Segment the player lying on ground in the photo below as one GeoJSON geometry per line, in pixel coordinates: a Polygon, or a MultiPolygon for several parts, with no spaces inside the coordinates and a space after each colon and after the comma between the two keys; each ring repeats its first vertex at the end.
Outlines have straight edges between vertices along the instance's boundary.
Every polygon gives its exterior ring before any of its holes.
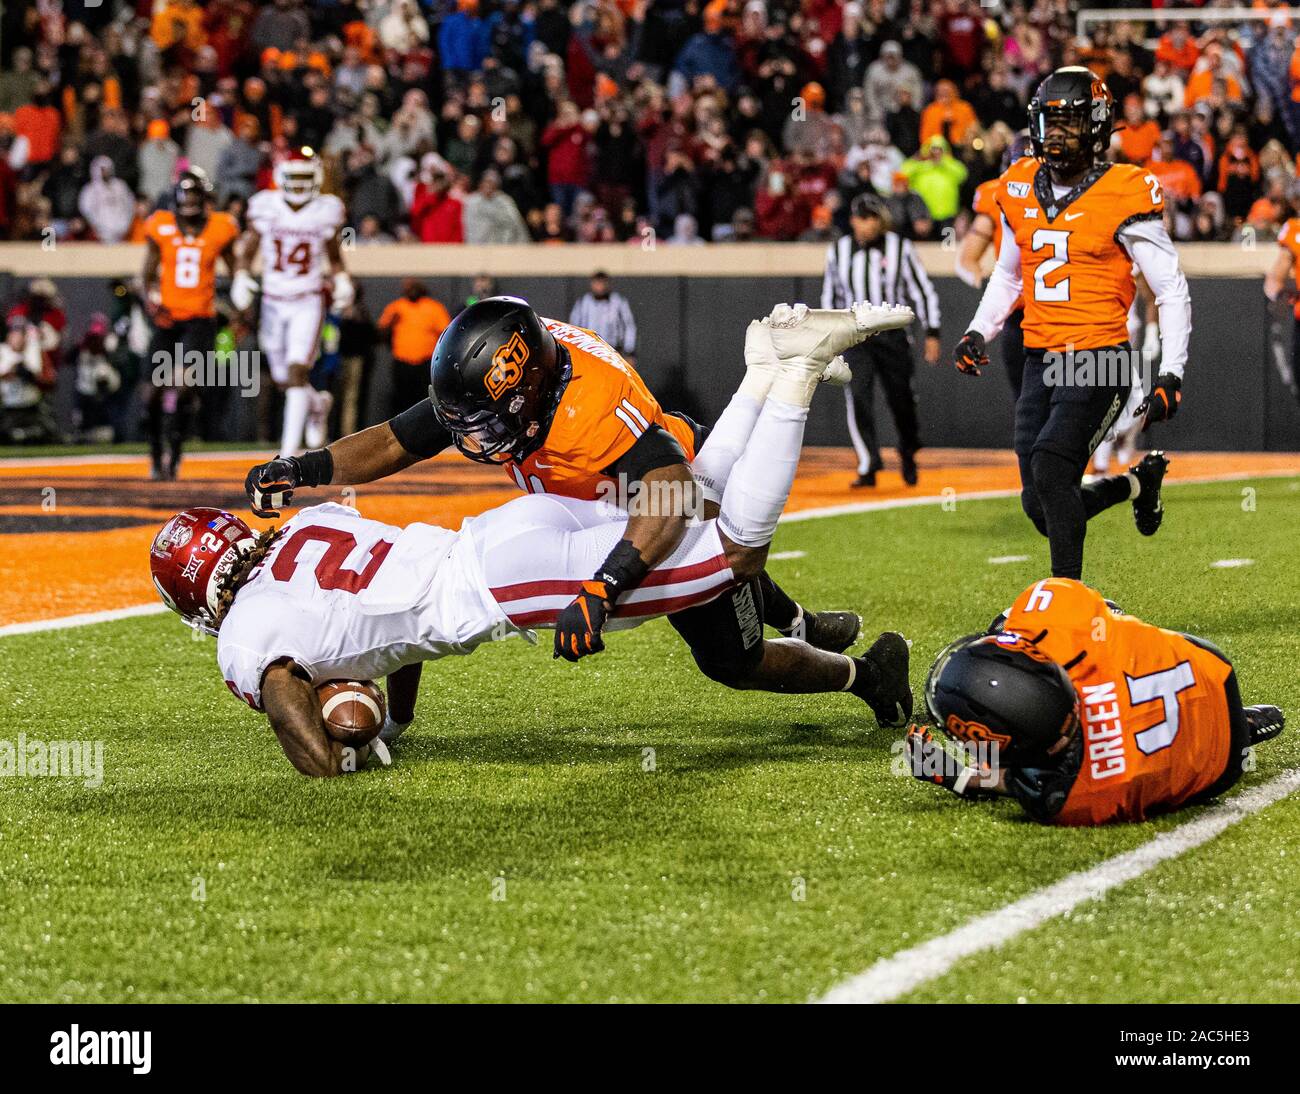
{"type": "Polygon", "coordinates": [[[969,799],[1010,795],[1041,824],[1096,825],[1114,821],[1138,821],[1225,793],[1250,768],[1252,746],[1278,735],[1284,727],[1284,714],[1275,706],[1243,707],[1233,666],[1222,652],[1206,640],[1153,626],[1126,615],[1081,582],[1053,577],[1028,587],[986,633],[957,640],[938,657],[926,683],[926,701],[932,720],[967,751],[965,762],[955,759],[921,725],[910,728],[906,743],[912,774],[969,799]]]}
{"type": "MultiPolygon", "coordinates": [[[[745,341],[746,374],[737,392],[710,432],[679,414],[666,414],[635,370],[605,341],[591,332],[539,315],[520,298],[493,296],[462,310],[439,340],[431,364],[431,399],[381,424],[296,459],[277,459],[253,468],[245,481],[255,514],[275,517],[297,486],[371,483],[454,446],[470,460],[501,466],[520,490],[584,499],[637,499],[624,534],[609,562],[632,585],[679,546],[692,514],[681,502],[699,484],[705,501],[699,515],[716,516],[729,472],[747,442],[778,364],[767,322],[751,323],[745,341]]],[[[856,612],[806,612],[763,572],[703,606],[669,613],[669,621],[690,647],[699,669],[709,678],[736,689],[807,691],[810,677],[820,672],[828,689],[842,671],[842,661],[817,652],[841,653],[856,642],[862,623],[856,612]],[[807,643],[794,646],[763,642],[763,623],[807,643]]],[[[897,310],[872,313],[873,330],[904,326],[912,312],[897,310]]],[[[848,369],[827,359],[824,377],[842,382],[848,369]]],[[[595,646],[563,653],[572,660],[596,651],[595,646]]]]}
{"type": "MultiPolygon", "coordinates": [[[[603,649],[601,633],[710,601],[762,572],[777,522],[794,481],[811,398],[831,357],[865,337],[873,316],[883,324],[899,318],[891,308],[820,312],[780,305],[772,314],[772,338],[779,357],[748,440],[729,472],[717,519],[691,523],[669,555],[634,583],[613,563],[629,522],[626,512],[610,504],[539,494],[522,497],[465,522],[459,532],[419,523],[402,530],[363,518],[350,508],[331,503],[304,510],[278,531],[255,535],[241,520],[215,509],[186,510],[169,520],[151,548],[151,572],[163,600],[191,623],[218,635],[218,660],[230,690],[266,713],[290,761],[305,775],[343,774],[342,749],[327,736],[313,685],[332,679],[389,679],[389,737],[412,718],[420,664],[539,626],[556,628],[556,653],[603,649]]],[[[786,691],[848,691],[868,702],[881,725],[901,725],[912,712],[907,643],[888,631],[861,657],[815,652],[834,663],[786,691]]],[[[807,647],[796,639],[772,643],[807,647]]]]}

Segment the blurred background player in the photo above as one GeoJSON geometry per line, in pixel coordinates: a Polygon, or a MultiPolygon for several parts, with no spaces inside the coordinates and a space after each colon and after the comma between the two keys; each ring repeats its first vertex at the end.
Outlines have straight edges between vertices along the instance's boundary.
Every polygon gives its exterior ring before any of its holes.
{"type": "Polygon", "coordinates": [[[259,287],[250,270],[257,255],[261,261],[261,295],[258,344],[267,361],[272,379],[284,393],[284,415],[279,453],[288,456],[301,454],[307,417],[314,411],[318,419],[329,414],[329,395],[309,385],[310,370],[318,352],[322,327],[327,310],[324,268],[328,266],[331,277],[329,306],[338,312],[351,306],[355,291],[342,259],[342,233],[346,219],[343,203],[337,196],[321,194],[323,167],[312,149],[303,147],[274,168],[275,189],[256,192],[248,202],[247,228],[237,252],[235,277],[230,291],[233,304],[242,311],[252,307],[259,287]]]}
{"type": "MultiPolygon", "coordinates": [[[[1293,318],[1292,327],[1291,356],[1289,374],[1283,371],[1283,378],[1294,397],[1300,402],[1300,296],[1293,286],[1289,289],[1286,284],[1294,278],[1298,256],[1300,256],[1300,217],[1292,216],[1284,224],[1278,235],[1278,251],[1274,262],[1266,275],[1263,291],[1270,302],[1283,304],[1290,303],[1293,318]]],[[[1299,199],[1300,184],[1292,183],[1292,201],[1299,199]]]]}
{"type": "Polygon", "coordinates": [[[1158,180],[1139,167],[1102,160],[1111,136],[1113,100],[1105,84],[1086,67],[1060,68],[1041,83],[1028,109],[1035,157],[1018,160],[1001,178],[996,197],[1004,231],[1000,253],[978,309],[954,354],[958,370],[976,376],[988,361],[986,340],[996,335],[1020,299],[1024,305],[1025,372],[1016,408],[1015,449],[1019,461],[1024,512],[1049,542],[1053,576],[1080,578],[1088,519],[1109,507],[1131,499],[1139,532],[1154,535],[1164,517],[1160,489],[1168,460],[1152,452],[1127,473],[1081,484],[1088,460],[1130,397],[1134,353],[1128,342],[1128,312],[1135,293],[1132,267],[1136,264],[1155,294],[1162,345],[1161,371],[1140,407],[1146,425],[1172,417],[1178,407],[1191,323],[1190,295],[1163,220],[1164,202],[1158,180]],[[1126,361],[1128,368],[1093,368],[1075,378],[1075,361],[1126,361]]]}
{"type": "MultiPolygon", "coordinates": [[[[958,248],[955,266],[957,276],[973,288],[980,288],[984,283],[983,258],[990,250],[995,263],[1001,249],[1003,221],[996,200],[1000,177],[985,181],[976,188],[972,201],[973,219],[958,248]]],[[[1003,327],[1000,337],[1001,358],[1014,399],[1019,398],[1024,370],[1024,344],[1021,326],[1024,306],[1022,298],[1016,301],[1003,327]]],[[[1033,154],[1029,133],[1025,131],[1017,135],[1005,151],[1001,163],[1001,170],[1004,174],[1014,162],[1033,154]]]]}
{"type": "MultiPolygon", "coordinates": [[[[175,211],[158,210],[145,221],[146,254],[143,271],[144,295],[154,329],[145,372],[153,379],[154,370],[169,362],[172,381],[183,380],[180,370],[194,351],[207,361],[214,348],[217,330],[216,267],[218,259],[232,269],[234,248],[239,235],[238,223],[229,214],[210,211],[212,187],[205,173],[195,166],[182,171],[173,189],[175,211]]],[[[171,480],[177,477],[184,441],[192,424],[201,392],[183,383],[160,384],[151,382],[148,394],[147,421],[154,480],[171,480]]]]}
{"type": "Polygon", "coordinates": [[[930,718],[965,749],[971,762],[957,762],[921,727],[913,726],[907,740],[913,775],[965,797],[1012,795],[1032,818],[1044,824],[1097,825],[1115,821],[1138,821],[1223,794],[1250,768],[1251,748],[1283,732],[1285,718],[1277,706],[1243,706],[1233,664],[1207,640],[1157,627],[1123,614],[1082,582],[1053,578],[1029,586],[987,634],[957,640],[938,656],[925,688],[930,718]]]}
{"type": "MultiPolygon", "coordinates": [[[[939,299],[911,242],[895,232],[884,199],[866,192],[855,197],[850,206],[850,230],[828,246],[822,288],[822,308],[844,307],[855,302],[894,306],[909,299],[925,333],[924,357],[928,364],[937,364],[941,352],[939,299]]],[[[888,330],[849,351],[845,358],[854,376],[845,391],[849,431],[858,459],[856,487],[874,487],[877,472],[883,465],[874,419],[874,385],[879,378],[896,428],[902,477],[907,486],[917,483],[916,451],[921,447],[916,398],[912,385],[914,363],[908,330],[888,330]]]]}

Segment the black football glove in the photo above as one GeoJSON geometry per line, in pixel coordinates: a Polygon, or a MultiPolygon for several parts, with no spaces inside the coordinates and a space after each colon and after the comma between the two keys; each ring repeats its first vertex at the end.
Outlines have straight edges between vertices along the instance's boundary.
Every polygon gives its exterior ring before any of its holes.
{"type": "Polygon", "coordinates": [[[280,516],[280,509],[291,504],[293,490],[303,484],[301,465],[296,457],[274,459],[251,468],[245,480],[245,488],[248,495],[253,513],[259,518],[273,518],[280,516]]]}
{"type": "Polygon", "coordinates": [[[971,330],[965,333],[955,348],[954,361],[957,369],[963,373],[979,376],[982,368],[987,366],[990,361],[984,336],[977,331],[971,330]]]}
{"type": "Polygon", "coordinates": [[[1158,374],[1151,392],[1138,407],[1137,413],[1145,415],[1143,430],[1147,429],[1151,424],[1172,418],[1177,411],[1181,400],[1181,380],[1178,376],[1167,373],[1158,374]]]}
{"type": "Polygon", "coordinates": [[[613,607],[613,599],[605,582],[593,579],[583,582],[582,588],[575,600],[560,613],[556,622],[554,657],[576,662],[584,656],[603,651],[605,647],[600,634],[613,607]]]}
{"type": "Polygon", "coordinates": [[[926,727],[914,724],[909,728],[905,741],[907,760],[911,774],[919,780],[936,784],[960,797],[970,800],[993,797],[997,795],[982,784],[987,772],[981,768],[968,766],[940,745],[926,727]]]}

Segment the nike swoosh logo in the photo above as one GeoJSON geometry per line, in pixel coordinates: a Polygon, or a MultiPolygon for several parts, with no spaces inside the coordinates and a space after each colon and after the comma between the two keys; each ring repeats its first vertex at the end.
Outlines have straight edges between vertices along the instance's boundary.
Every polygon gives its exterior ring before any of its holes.
{"type": "Polygon", "coordinates": [[[1076,213],[1070,214],[1065,214],[1063,219],[1066,221],[1071,221],[1085,215],[1081,213],[1076,213]]]}
{"type": "Polygon", "coordinates": [[[534,466],[539,469],[553,469],[553,465],[546,464],[539,462],[535,462],[534,466]]]}

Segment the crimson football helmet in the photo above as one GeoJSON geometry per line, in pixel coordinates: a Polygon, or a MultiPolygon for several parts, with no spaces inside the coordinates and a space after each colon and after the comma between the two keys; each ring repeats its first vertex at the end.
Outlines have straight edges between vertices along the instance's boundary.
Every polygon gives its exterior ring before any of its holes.
{"type": "Polygon", "coordinates": [[[275,166],[273,176],[276,185],[291,206],[301,206],[311,201],[320,193],[324,179],[322,163],[312,147],[295,148],[287,158],[275,166]]]}
{"type": "Polygon", "coordinates": [[[167,522],[154,539],[149,556],[152,580],[164,603],[191,625],[213,636],[217,631],[217,616],[221,582],[238,564],[242,556],[254,547],[259,537],[241,519],[228,512],[214,508],[198,507],[179,512],[167,522]]]}

